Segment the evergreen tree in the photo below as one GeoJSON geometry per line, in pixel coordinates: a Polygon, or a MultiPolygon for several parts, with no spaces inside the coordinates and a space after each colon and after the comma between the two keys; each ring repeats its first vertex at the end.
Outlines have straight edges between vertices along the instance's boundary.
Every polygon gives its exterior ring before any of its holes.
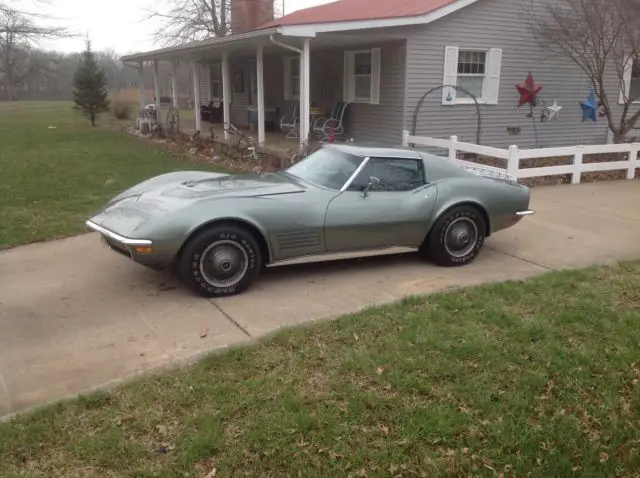
{"type": "Polygon", "coordinates": [[[99,68],[94,54],[89,41],[87,41],[86,49],[82,54],[78,67],[75,74],[73,83],[74,89],[73,93],[75,105],[74,108],[80,110],[91,122],[92,126],[96,127],[96,118],[98,114],[105,112],[109,110],[109,100],[107,99],[106,76],[103,70],[99,68]]]}

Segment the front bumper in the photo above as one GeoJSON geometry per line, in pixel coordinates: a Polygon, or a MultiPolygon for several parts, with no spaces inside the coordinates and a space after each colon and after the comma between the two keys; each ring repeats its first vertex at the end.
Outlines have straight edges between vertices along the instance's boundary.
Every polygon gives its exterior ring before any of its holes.
{"type": "Polygon", "coordinates": [[[154,243],[150,240],[144,239],[134,239],[125,237],[120,235],[101,226],[90,220],[86,220],[85,224],[88,228],[96,232],[99,232],[105,239],[109,239],[123,246],[132,247],[149,247],[154,243]]]}
{"type": "Polygon", "coordinates": [[[157,251],[157,245],[150,240],[146,239],[135,239],[126,237],[109,230],[90,220],[86,220],[85,225],[91,230],[97,232],[101,235],[103,244],[111,250],[140,264],[155,270],[164,270],[173,258],[165,253],[157,251]]]}

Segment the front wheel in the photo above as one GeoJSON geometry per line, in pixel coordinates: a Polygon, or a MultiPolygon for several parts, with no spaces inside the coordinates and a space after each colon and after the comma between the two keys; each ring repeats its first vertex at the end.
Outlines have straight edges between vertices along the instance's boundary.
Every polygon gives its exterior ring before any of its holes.
{"type": "Polygon", "coordinates": [[[262,267],[262,259],[259,246],[253,235],[241,227],[226,226],[215,226],[198,234],[188,242],[182,254],[179,265],[181,277],[190,288],[200,295],[207,298],[227,296],[238,294],[246,290],[257,277],[262,267]]]}
{"type": "Polygon", "coordinates": [[[421,247],[422,252],[438,265],[451,267],[466,265],[474,260],[484,244],[486,227],[486,222],[478,209],[470,206],[458,206],[447,211],[437,220],[428,236],[421,247]]]}

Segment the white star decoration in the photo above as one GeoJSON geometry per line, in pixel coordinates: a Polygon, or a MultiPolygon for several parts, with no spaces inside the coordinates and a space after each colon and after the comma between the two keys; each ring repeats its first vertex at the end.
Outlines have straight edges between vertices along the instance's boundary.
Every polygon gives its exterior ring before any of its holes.
{"type": "Polygon", "coordinates": [[[545,109],[550,112],[549,117],[549,119],[553,119],[555,117],[559,118],[559,114],[560,110],[564,107],[558,105],[556,100],[555,99],[553,103],[551,106],[547,106],[545,109]]]}

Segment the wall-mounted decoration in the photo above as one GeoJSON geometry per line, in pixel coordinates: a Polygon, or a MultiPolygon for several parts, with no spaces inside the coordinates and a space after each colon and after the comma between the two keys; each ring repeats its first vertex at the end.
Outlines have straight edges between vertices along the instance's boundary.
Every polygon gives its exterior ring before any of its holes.
{"type": "Polygon", "coordinates": [[[543,113],[546,117],[546,120],[559,119],[559,113],[562,109],[563,107],[558,105],[557,101],[558,100],[554,99],[553,104],[549,106],[546,106],[543,113]]]}
{"type": "Polygon", "coordinates": [[[537,105],[537,96],[541,89],[542,89],[542,85],[536,85],[531,72],[530,71],[524,83],[516,85],[517,90],[520,94],[520,99],[518,104],[518,108],[528,103],[534,109],[537,105]]]}
{"type": "Polygon", "coordinates": [[[580,103],[582,111],[582,123],[588,119],[592,120],[593,122],[597,121],[598,102],[595,93],[594,89],[591,89],[590,93],[586,100],[580,103]]]}

